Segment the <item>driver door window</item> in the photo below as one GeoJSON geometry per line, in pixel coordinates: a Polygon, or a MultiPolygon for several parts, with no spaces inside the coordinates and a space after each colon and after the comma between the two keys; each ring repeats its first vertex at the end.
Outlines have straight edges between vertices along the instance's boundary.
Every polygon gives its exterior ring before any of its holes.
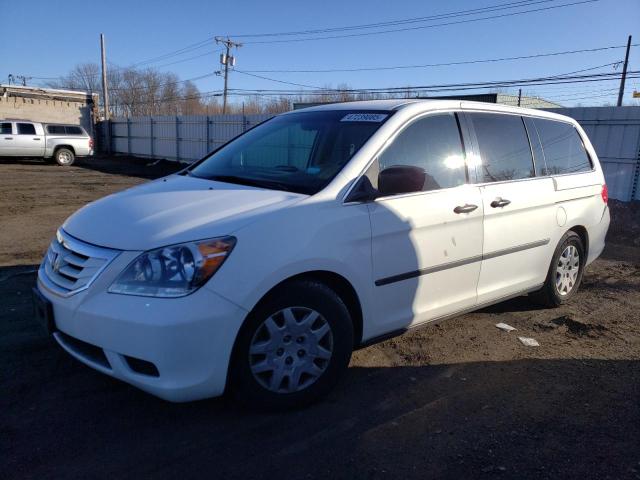
{"type": "MultiPolygon", "coordinates": [[[[459,186],[466,183],[466,176],[465,157],[459,129],[455,113],[447,113],[428,116],[410,125],[397,136],[393,142],[378,158],[379,171],[396,166],[405,166],[416,167],[425,171],[425,177],[421,191],[429,191],[459,186]]],[[[377,177],[373,186],[377,187],[377,177]]],[[[369,176],[373,183],[374,179],[369,176]]]]}

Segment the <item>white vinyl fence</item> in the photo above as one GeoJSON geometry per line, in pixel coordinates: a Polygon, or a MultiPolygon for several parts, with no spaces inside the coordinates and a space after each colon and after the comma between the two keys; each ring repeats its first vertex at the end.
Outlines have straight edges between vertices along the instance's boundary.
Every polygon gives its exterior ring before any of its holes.
{"type": "Polygon", "coordinates": [[[569,116],[577,120],[586,132],[595,148],[603,168],[610,197],[623,201],[640,200],[640,107],[584,107],[582,108],[566,108],[549,110],[560,114],[569,116]]]}
{"type": "MultiPolygon", "coordinates": [[[[115,118],[110,121],[111,135],[111,152],[116,153],[144,157],[165,159],[184,162],[192,162],[201,158],[211,151],[259,123],[272,117],[272,115],[223,115],[205,116],[157,116],[126,118],[115,118]]],[[[101,138],[106,141],[107,122],[101,122],[101,138]]]]}
{"type": "MultiPolygon", "coordinates": [[[[160,116],[111,119],[111,152],[151,158],[160,158],[184,162],[193,162],[246,130],[271,117],[271,115],[217,115],[213,116],[160,116]]],[[[640,200],[640,107],[587,107],[554,109],[550,110],[576,119],[586,131],[595,147],[604,170],[610,197],[623,201],[640,200]]],[[[103,142],[108,126],[107,122],[101,122],[100,129],[103,142]]]]}

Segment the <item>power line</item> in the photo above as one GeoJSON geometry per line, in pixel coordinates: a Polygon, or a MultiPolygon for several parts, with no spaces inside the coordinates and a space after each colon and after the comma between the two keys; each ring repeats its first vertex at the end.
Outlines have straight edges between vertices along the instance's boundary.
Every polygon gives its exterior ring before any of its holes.
{"type": "MultiPolygon", "coordinates": [[[[429,85],[398,87],[360,89],[343,89],[312,91],[270,90],[257,90],[229,89],[229,95],[238,96],[296,96],[305,95],[324,96],[335,95],[336,92],[354,94],[397,94],[406,91],[428,93],[433,93],[445,91],[459,91],[521,86],[582,83],[606,80],[618,80],[620,73],[610,73],[608,74],[574,75],[568,76],[550,76],[531,79],[525,79],[479,82],[471,83],[429,85]]],[[[168,99],[162,99],[152,102],[135,102],[136,106],[154,103],[163,103],[222,96],[223,92],[219,89],[188,96],[178,96],[168,99]]],[[[627,72],[627,79],[640,79],[640,70],[627,72]]]]}
{"type": "MultiPolygon", "coordinates": [[[[582,96],[617,91],[617,88],[612,88],[610,89],[583,90],[575,91],[575,89],[572,93],[558,94],[559,95],[551,94],[547,94],[543,95],[547,98],[558,99],[570,99],[576,96],[582,96]]],[[[535,95],[542,96],[536,92],[535,95]]]]}
{"type": "MultiPolygon", "coordinates": [[[[242,74],[278,83],[307,88],[312,88],[312,89],[328,91],[333,92],[342,91],[344,90],[327,87],[320,87],[312,85],[296,83],[272,78],[243,71],[237,70],[237,69],[233,71],[235,71],[242,74]]],[[[619,63],[620,62],[613,62],[588,68],[570,72],[562,73],[555,77],[571,75],[588,71],[594,70],[619,63]]]]}
{"type": "Polygon", "coordinates": [[[215,49],[217,50],[210,51],[197,55],[183,59],[159,65],[154,66],[154,68],[161,68],[167,66],[173,65],[179,63],[183,63],[197,58],[201,58],[205,56],[209,56],[213,54],[222,52],[225,49],[215,49]]]}
{"type": "MultiPolygon", "coordinates": [[[[511,86],[515,85],[519,86],[527,84],[535,85],[540,84],[555,84],[568,83],[564,81],[568,79],[578,82],[583,80],[602,79],[614,79],[622,75],[616,72],[585,75],[575,75],[575,74],[607,66],[612,64],[606,64],[581,70],[573,71],[551,76],[519,80],[494,81],[450,84],[445,84],[422,86],[359,89],[357,88],[317,88],[325,92],[364,93],[374,93],[380,91],[388,92],[391,91],[403,91],[409,89],[418,89],[422,90],[429,89],[455,89],[451,87],[469,87],[475,85],[493,87],[511,86]]],[[[268,80],[275,81],[281,83],[290,83],[266,77],[259,77],[268,80]]],[[[274,90],[265,90],[255,89],[251,91],[265,92],[274,90]]],[[[293,85],[309,87],[309,85],[293,84],[293,85]]]]}
{"type": "MultiPolygon", "coordinates": [[[[245,94],[274,95],[300,95],[301,93],[317,95],[332,95],[337,92],[357,94],[364,93],[401,93],[405,91],[418,91],[428,92],[476,90],[480,89],[525,86],[582,83],[609,80],[618,80],[621,75],[620,73],[602,73],[600,74],[561,76],[554,76],[526,79],[450,84],[443,84],[363,89],[327,89],[320,91],[301,91],[257,89],[250,90],[236,89],[232,91],[245,94]]],[[[628,78],[640,78],[640,70],[628,72],[628,78]]]]}
{"type": "Polygon", "coordinates": [[[614,94],[610,92],[610,93],[599,94],[583,96],[574,98],[565,99],[561,99],[558,101],[568,102],[572,102],[580,100],[593,99],[597,98],[612,97],[614,94]]]}
{"type": "MultiPolygon", "coordinates": [[[[254,77],[283,84],[302,87],[315,90],[312,92],[307,91],[301,92],[295,94],[306,93],[317,94],[317,90],[330,94],[334,94],[340,92],[346,92],[350,93],[355,92],[359,93],[361,92],[366,93],[371,91],[371,89],[351,89],[347,90],[338,88],[322,87],[312,85],[295,83],[252,74],[240,70],[234,69],[235,72],[254,77]]],[[[149,91],[154,87],[159,88],[165,86],[178,84],[214,76],[217,72],[213,72],[196,77],[172,82],[166,82],[158,84],[152,87],[110,88],[111,91],[132,91],[144,90],[149,91]]],[[[548,77],[550,79],[560,78],[579,73],[592,70],[614,64],[610,63],[589,68],[548,77]]],[[[269,90],[248,90],[252,92],[265,92],[269,90]]],[[[229,89],[235,94],[242,89],[229,89]]],[[[403,90],[408,87],[397,87],[397,89],[403,90]]],[[[211,91],[217,96],[220,91],[211,91]]],[[[178,99],[187,97],[175,97],[178,99]]],[[[410,88],[422,88],[420,87],[409,87],[410,88]]],[[[197,98],[197,96],[189,98],[197,98]]]]}
{"type": "Polygon", "coordinates": [[[492,11],[524,7],[542,3],[547,3],[559,0],[523,0],[518,1],[491,5],[479,8],[462,10],[433,15],[418,17],[414,17],[389,21],[338,27],[325,28],[296,31],[276,32],[245,34],[235,34],[234,37],[243,38],[290,36],[310,35],[324,33],[358,30],[424,22],[462,16],[475,15],[492,11]]]}
{"type": "Polygon", "coordinates": [[[141,65],[145,64],[152,63],[176,56],[181,55],[190,51],[196,50],[208,45],[214,39],[210,38],[206,38],[208,39],[187,46],[177,50],[155,57],[145,60],[140,61],[132,64],[124,68],[132,68],[141,65]]]}
{"type": "MultiPolygon", "coordinates": [[[[477,60],[457,61],[453,62],[391,66],[364,67],[321,69],[279,69],[248,70],[243,72],[255,74],[264,73],[335,73],[344,72],[367,71],[424,68],[452,66],[510,61],[537,58],[595,52],[616,49],[626,48],[626,45],[611,46],[585,49],[525,55],[477,60]]],[[[640,44],[634,44],[631,46],[639,46],[640,44]]]]}
{"type": "Polygon", "coordinates": [[[321,90],[331,90],[335,91],[335,89],[325,88],[312,85],[296,83],[272,78],[236,69],[233,70],[236,72],[245,75],[257,78],[288,85],[297,86],[305,88],[309,88],[321,90]]]}
{"type": "MultiPolygon", "coordinates": [[[[171,65],[188,61],[221,52],[224,50],[222,49],[218,49],[216,50],[210,51],[194,56],[172,62],[164,64],[159,65],[155,65],[154,68],[160,68],[171,65]]],[[[65,76],[63,75],[55,77],[46,77],[34,76],[30,78],[40,80],[60,80],[65,76]]],[[[109,69],[112,71],[126,71],[131,67],[119,67],[115,66],[109,69]]],[[[100,76],[100,74],[86,74],[87,77],[92,78],[100,76]]]]}
{"type": "Polygon", "coordinates": [[[332,39],[360,37],[367,36],[401,32],[448,26],[460,24],[464,24],[500,18],[503,18],[539,12],[597,2],[602,0],[582,0],[564,4],[520,11],[472,19],[461,20],[436,24],[401,28],[384,30],[373,32],[364,32],[339,35],[334,35],[305,38],[300,38],[273,40],[258,40],[245,42],[245,44],[263,44],[286,43],[312,41],[332,39]]]}
{"type": "Polygon", "coordinates": [[[133,87],[119,87],[121,88],[113,87],[110,88],[111,91],[132,91],[145,90],[149,91],[153,88],[158,88],[171,85],[175,85],[192,81],[196,81],[202,79],[214,76],[216,75],[216,72],[209,73],[187,79],[160,83],[156,85],[151,86],[133,87]]]}
{"type": "MultiPolygon", "coordinates": [[[[116,92],[127,91],[150,91],[155,88],[159,88],[171,85],[175,85],[198,80],[215,76],[218,72],[211,72],[186,79],[168,82],[163,82],[152,86],[128,87],[111,87],[110,90],[116,92]]],[[[236,69],[233,69],[235,72],[252,77],[283,84],[318,90],[322,90],[334,92],[341,91],[340,89],[328,87],[322,87],[313,85],[290,82],[265,76],[254,74],[253,73],[236,69]]],[[[574,74],[592,70],[616,64],[620,62],[614,62],[567,73],[561,75],[574,74]]]]}
{"type": "MultiPolygon", "coordinates": [[[[621,62],[613,62],[605,64],[604,64],[579,70],[574,71],[559,75],[559,76],[570,75],[585,72],[594,70],[602,68],[619,64],[621,62]]],[[[553,78],[555,77],[550,77],[553,78]]]]}
{"type": "MultiPolygon", "coordinates": [[[[320,69],[268,69],[235,71],[245,74],[276,73],[337,73],[344,72],[390,70],[454,66],[487,63],[492,63],[558,56],[583,53],[587,53],[626,48],[626,45],[611,46],[601,47],[535,54],[509,57],[502,57],[487,59],[412,65],[388,66],[344,68],[320,69]]],[[[224,49],[217,49],[183,59],[168,63],[154,66],[155,68],[159,68],[200,58],[224,51],[224,49]]],[[[31,78],[39,80],[58,80],[63,76],[51,77],[32,76],[31,78]]],[[[111,70],[120,71],[126,70],[128,68],[115,66],[111,70]]],[[[639,42],[630,46],[640,46],[639,42]]]]}

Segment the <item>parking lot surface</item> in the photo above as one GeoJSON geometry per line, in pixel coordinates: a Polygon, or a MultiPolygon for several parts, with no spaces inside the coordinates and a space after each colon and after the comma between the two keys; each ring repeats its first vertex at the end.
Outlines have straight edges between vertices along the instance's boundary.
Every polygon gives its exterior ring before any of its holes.
{"type": "Polygon", "coordinates": [[[89,159],[67,169],[36,161],[0,160],[0,465],[0,478],[492,478],[640,478],[640,206],[612,201],[612,225],[605,254],[587,269],[579,295],[569,304],[558,309],[542,309],[523,297],[415,331],[355,353],[348,374],[334,392],[317,405],[287,413],[269,414],[244,411],[230,397],[183,404],[169,404],[96,372],[72,359],[45,335],[33,318],[30,291],[35,282],[35,271],[54,232],[69,214],[92,200],[176,170],[177,165],[125,158],[89,159]],[[540,347],[525,347],[516,340],[518,335],[536,338],[540,347]],[[519,329],[508,334],[494,327],[501,321],[519,329]]]}

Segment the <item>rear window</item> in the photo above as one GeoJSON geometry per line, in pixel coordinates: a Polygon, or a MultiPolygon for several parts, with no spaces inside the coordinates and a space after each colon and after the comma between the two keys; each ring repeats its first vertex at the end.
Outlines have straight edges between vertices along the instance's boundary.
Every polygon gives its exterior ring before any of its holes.
{"type": "Polygon", "coordinates": [[[533,160],[530,145],[523,121],[520,116],[504,114],[495,114],[473,113],[471,115],[479,146],[482,163],[479,181],[484,182],[504,181],[528,178],[535,176],[533,160]]]}
{"type": "Polygon", "coordinates": [[[36,133],[35,128],[33,124],[22,123],[18,123],[17,125],[18,129],[18,134],[31,135],[35,135],[36,133]]]}
{"type": "Polygon", "coordinates": [[[47,133],[54,135],[83,135],[84,133],[80,127],[76,126],[52,125],[47,125],[47,133]]]}
{"type": "Polygon", "coordinates": [[[83,133],[80,127],[74,126],[66,126],[65,128],[66,134],[73,135],[82,135],[83,133]]]}
{"type": "Polygon", "coordinates": [[[539,119],[534,119],[534,123],[541,141],[544,158],[546,166],[543,169],[543,175],[553,175],[571,173],[592,170],[592,165],[586,152],[582,141],[574,126],[568,123],[539,119]]]}
{"type": "Polygon", "coordinates": [[[12,124],[10,123],[0,123],[0,134],[12,134],[12,124]]]}
{"type": "Polygon", "coordinates": [[[57,135],[61,134],[65,134],[65,127],[60,125],[51,125],[47,126],[47,131],[49,134],[53,134],[57,135]]]}

